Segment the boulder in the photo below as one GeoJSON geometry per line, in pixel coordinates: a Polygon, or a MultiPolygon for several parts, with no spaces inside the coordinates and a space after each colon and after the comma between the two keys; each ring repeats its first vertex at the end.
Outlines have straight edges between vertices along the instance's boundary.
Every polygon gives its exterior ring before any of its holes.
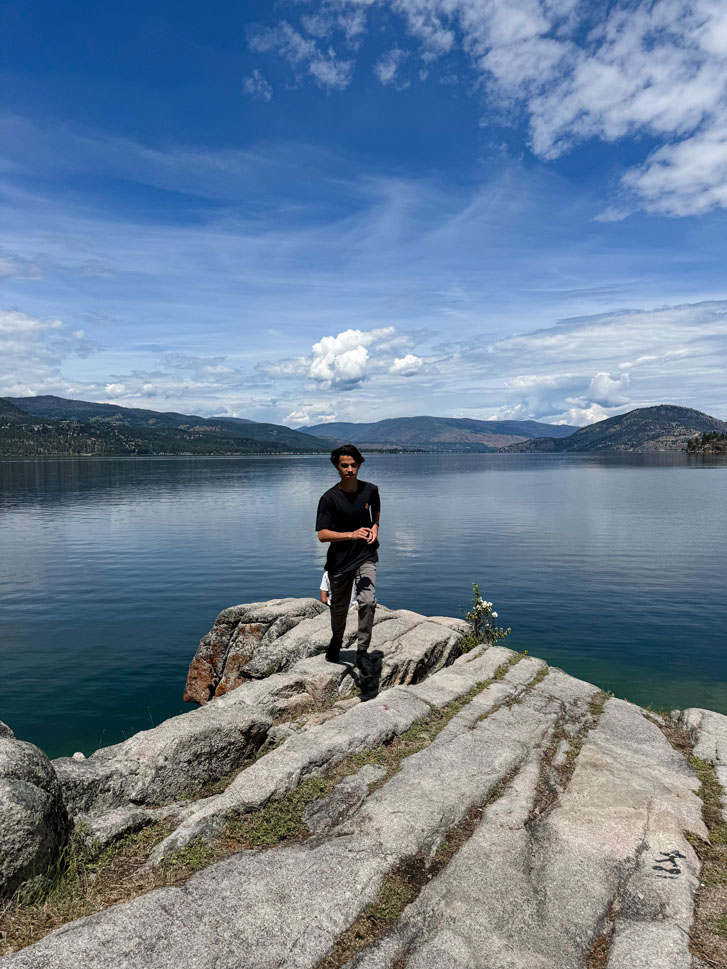
{"type": "Polygon", "coordinates": [[[242,703],[227,708],[214,704],[170,719],[151,729],[139,733],[121,743],[101,749],[82,761],[70,757],[57,759],[53,763],[62,786],[65,802],[71,815],[95,815],[123,807],[160,805],[197,794],[205,784],[216,781],[234,771],[253,755],[265,740],[272,718],[259,708],[242,703]]]}
{"type": "Polygon", "coordinates": [[[724,817],[727,821],[727,716],[710,710],[699,708],[688,708],[678,714],[679,723],[688,731],[694,742],[694,755],[714,765],[717,778],[723,789],[722,805],[724,817]]]}
{"type": "Polygon", "coordinates": [[[275,640],[303,620],[319,615],[327,608],[318,600],[311,598],[286,598],[262,602],[243,604],[225,609],[218,616],[212,628],[202,639],[190,666],[184,696],[184,701],[204,704],[214,696],[228,692],[250,675],[242,672],[255,655],[259,647],[275,640]]]}
{"type": "Polygon", "coordinates": [[[60,784],[51,763],[43,752],[32,744],[14,739],[11,731],[7,727],[0,737],[0,894],[10,894],[22,883],[41,875],[57,860],[68,839],[69,821],[62,799],[60,784]]]}

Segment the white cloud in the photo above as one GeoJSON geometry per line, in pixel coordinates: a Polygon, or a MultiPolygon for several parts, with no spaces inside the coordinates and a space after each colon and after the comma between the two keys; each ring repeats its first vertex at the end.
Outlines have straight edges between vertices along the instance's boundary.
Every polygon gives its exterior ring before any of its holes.
{"type": "Polygon", "coordinates": [[[383,86],[392,85],[399,91],[410,85],[408,80],[402,82],[398,77],[399,70],[409,54],[398,48],[393,48],[385,53],[374,65],[373,70],[379,81],[383,86]]]}
{"type": "Polygon", "coordinates": [[[110,383],[105,385],[104,390],[105,395],[109,398],[115,399],[123,395],[127,392],[127,388],[125,384],[121,383],[110,383]]]}
{"type": "MultiPolygon", "coordinates": [[[[434,62],[457,50],[463,52],[486,90],[489,110],[504,109],[509,117],[519,107],[529,120],[531,149],[543,159],[555,159],[577,144],[595,138],[608,142],[645,135],[664,142],[648,159],[625,174],[622,188],[650,210],[673,216],[696,214],[727,205],[725,117],[727,113],[727,7],[717,0],[655,0],[638,4],[621,0],[607,6],[581,0],[381,0],[377,3],[340,0],[321,4],[319,15],[306,14],[304,21],[312,33],[331,38],[336,18],[346,9],[355,19],[357,35],[364,32],[367,12],[389,8],[402,19],[428,75],[434,62]]],[[[304,68],[326,86],[346,87],[352,76],[352,65],[313,71],[319,56],[317,44],[284,21],[252,41],[255,50],[277,52],[297,68],[304,68]]],[[[398,85],[399,69],[406,54],[398,47],[382,52],[373,69],[382,84],[398,85]]],[[[608,207],[601,220],[624,217],[629,207],[622,202],[608,207]]],[[[326,60],[338,65],[335,52],[329,48],[326,60]]],[[[445,61],[444,77],[451,78],[451,69],[445,61]]]]}
{"type": "Polygon", "coordinates": [[[629,403],[629,397],[624,394],[630,383],[630,374],[626,372],[614,378],[608,373],[599,371],[592,379],[589,385],[587,393],[589,400],[603,406],[623,405],[629,403]]]}
{"type": "Polygon", "coordinates": [[[243,77],[242,82],[243,89],[247,95],[256,100],[268,102],[272,99],[273,93],[273,89],[269,82],[262,74],[259,69],[255,68],[251,75],[243,77]]]}
{"type": "Polygon", "coordinates": [[[353,60],[338,60],[330,51],[327,55],[316,57],[309,62],[308,69],[309,73],[324,87],[335,89],[344,89],[349,85],[353,71],[353,60]]]}
{"type": "Polygon", "coordinates": [[[0,358],[3,362],[0,378],[0,396],[23,396],[57,392],[67,386],[60,373],[63,361],[72,356],[85,357],[94,351],[94,346],[83,331],[72,331],[58,319],[41,319],[16,310],[0,310],[0,358]]]}
{"type": "Polygon", "coordinates": [[[345,388],[354,386],[362,381],[365,375],[369,357],[368,346],[394,336],[395,331],[393,327],[387,327],[366,332],[354,329],[344,331],[335,336],[326,336],[313,345],[309,371],[310,378],[324,386],[345,388]]]}
{"type": "Polygon", "coordinates": [[[253,51],[264,53],[276,53],[297,69],[310,75],[323,87],[341,89],[347,87],[351,79],[354,61],[338,58],[332,48],[321,50],[315,40],[304,36],[285,20],[274,27],[252,32],[249,42],[253,51]]]}
{"type": "Polygon", "coordinates": [[[412,376],[417,373],[422,369],[424,361],[418,356],[411,354],[407,354],[403,357],[399,358],[395,358],[389,370],[391,374],[402,376],[412,376]]]}
{"type": "Polygon", "coordinates": [[[304,404],[300,407],[295,409],[286,415],[283,419],[284,425],[293,425],[297,426],[308,425],[314,425],[324,423],[329,423],[336,420],[335,414],[331,413],[329,408],[324,404],[304,404]]]}
{"type": "Polygon", "coordinates": [[[642,198],[647,209],[669,215],[678,216],[701,214],[715,207],[727,208],[727,125],[703,131],[679,143],[664,146],[654,151],[642,165],[626,173],[623,180],[625,185],[633,190],[642,198]]]}

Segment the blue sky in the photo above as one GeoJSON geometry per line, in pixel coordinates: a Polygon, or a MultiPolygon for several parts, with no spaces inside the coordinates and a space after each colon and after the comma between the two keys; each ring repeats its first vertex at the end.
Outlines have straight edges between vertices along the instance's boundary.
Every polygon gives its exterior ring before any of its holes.
{"type": "Polygon", "coordinates": [[[102,5],[5,0],[1,26],[0,190],[0,395],[51,394],[206,415],[225,414],[298,426],[328,420],[366,420],[423,413],[481,418],[526,418],[583,424],[639,406],[671,401],[727,418],[727,7],[717,0],[590,3],[566,0],[318,0],[102,5]]]}

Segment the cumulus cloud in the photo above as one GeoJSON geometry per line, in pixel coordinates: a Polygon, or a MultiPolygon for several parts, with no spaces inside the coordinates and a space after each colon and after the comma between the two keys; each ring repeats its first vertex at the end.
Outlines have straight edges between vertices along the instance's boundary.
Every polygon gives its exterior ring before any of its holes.
{"type": "Polygon", "coordinates": [[[283,424],[288,425],[300,426],[307,425],[315,425],[323,423],[329,423],[336,420],[335,414],[330,411],[330,407],[325,404],[310,404],[306,403],[295,409],[283,417],[283,424]]]}
{"type": "Polygon", "coordinates": [[[310,378],[326,387],[350,388],[359,384],[365,376],[369,355],[368,347],[394,335],[395,331],[393,326],[369,331],[352,329],[344,331],[335,336],[326,336],[313,345],[309,371],[310,378]]]}
{"type": "Polygon", "coordinates": [[[412,376],[417,373],[422,369],[424,362],[422,358],[412,354],[407,354],[403,357],[399,358],[395,358],[389,370],[391,374],[402,376],[412,376]]]}
{"type": "Polygon", "coordinates": [[[273,90],[271,85],[258,69],[254,69],[251,75],[243,77],[242,82],[243,89],[246,94],[255,100],[265,102],[269,102],[273,96],[273,90]]]}
{"type": "MultiPolygon", "coordinates": [[[[727,205],[725,117],[727,113],[727,8],[714,0],[655,0],[638,4],[623,0],[604,6],[585,0],[514,0],[484,3],[480,0],[339,0],[320,4],[320,14],[306,14],[303,20],[311,34],[333,41],[335,17],[353,16],[360,35],[373,11],[388,10],[399,16],[424,66],[419,75],[425,80],[436,61],[443,60],[445,78],[453,76],[445,58],[456,50],[465,54],[488,96],[489,109],[521,110],[529,121],[531,150],[543,159],[553,159],[591,138],[613,143],[621,138],[646,135],[664,142],[642,163],[624,174],[623,189],[647,209],[673,216],[696,214],[727,205]]],[[[353,64],[313,70],[322,53],[315,38],[303,36],[285,20],[252,42],[255,50],[277,53],[329,86],[343,87],[351,81],[353,64]]],[[[373,69],[381,83],[396,85],[405,53],[397,47],[382,52],[373,69]]],[[[608,206],[602,220],[628,212],[628,205],[608,206]]],[[[330,65],[340,65],[338,56],[330,45],[324,57],[330,65]]]]}

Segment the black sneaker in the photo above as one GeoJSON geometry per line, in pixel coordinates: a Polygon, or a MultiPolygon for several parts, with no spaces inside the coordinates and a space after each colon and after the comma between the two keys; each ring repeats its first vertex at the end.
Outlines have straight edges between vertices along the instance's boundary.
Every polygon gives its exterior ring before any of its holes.
{"type": "Polygon", "coordinates": [[[340,663],[340,652],[342,644],[342,640],[333,636],[330,641],[329,645],[325,654],[325,659],[332,663],[340,663]]]}

